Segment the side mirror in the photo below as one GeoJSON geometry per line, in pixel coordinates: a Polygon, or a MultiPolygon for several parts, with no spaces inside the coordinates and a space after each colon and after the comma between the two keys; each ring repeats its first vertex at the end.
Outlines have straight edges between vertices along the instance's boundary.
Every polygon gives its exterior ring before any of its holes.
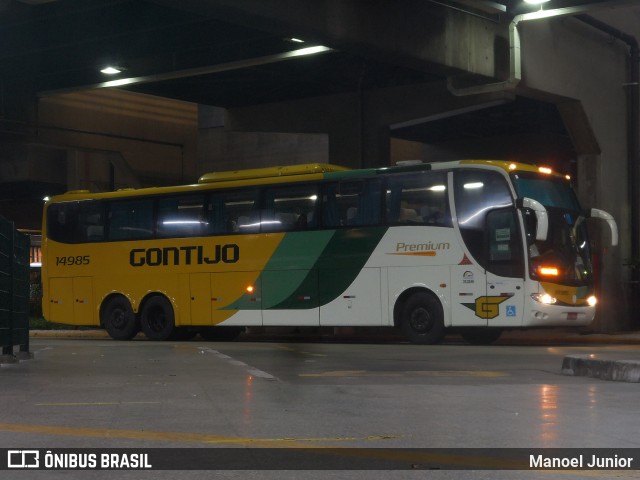
{"type": "Polygon", "coordinates": [[[611,231],[611,246],[618,246],[618,229],[615,220],[612,215],[602,210],[598,209],[592,208],[589,213],[591,218],[597,218],[605,220],[609,226],[611,231]]]}
{"type": "Polygon", "coordinates": [[[517,205],[520,208],[528,208],[535,212],[537,221],[536,240],[541,241],[547,240],[549,224],[548,213],[545,207],[539,202],[528,197],[524,197],[518,200],[517,205]]]}

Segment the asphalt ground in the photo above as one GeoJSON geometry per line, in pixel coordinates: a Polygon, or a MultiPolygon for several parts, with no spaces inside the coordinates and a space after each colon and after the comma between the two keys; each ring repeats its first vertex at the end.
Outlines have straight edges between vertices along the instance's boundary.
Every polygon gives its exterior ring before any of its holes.
{"type": "MultiPolygon", "coordinates": [[[[374,330],[346,328],[309,329],[273,328],[253,328],[242,334],[238,340],[253,342],[268,341],[323,342],[350,342],[361,343],[374,342],[389,343],[404,342],[403,338],[391,330],[374,330]]],[[[554,329],[514,330],[505,332],[494,345],[640,345],[640,332],[636,331],[607,334],[558,328],[554,329]]],[[[564,375],[586,376],[606,380],[640,383],[640,348],[637,352],[609,352],[594,354],[568,355],[563,359],[561,370],[564,375]]],[[[32,338],[109,338],[105,330],[91,329],[79,329],[75,330],[38,330],[29,332],[32,338]]],[[[454,334],[446,337],[445,343],[459,343],[464,341],[454,334]]],[[[5,356],[4,361],[12,361],[5,356]]],[[[143,338],[141,334],[136,338],[143,338]]]]}
{"type": "MultiPolygon", "coordinates": [[[[200,449],[239,447],[255,457],[255,448],[282,448],[302,446],[364,448],[368,455],[380,455],[378,449],[413,448],[453,447],[493,449],[539,447],[638,448],[637,384],[561,374],[565,357],[607,358],[634,361],[640,358],[636,334],[598,335],[567,331],[508,332],[495,346],[469,346],[453,334],[441,346],[412,346],[399,337],[343,330],[333,333],[268,329],[248,332],[235,342],[206,342],[197,336],[191,341],[152,342],[141,336],[129,342],[117,342],[98,330],[31,332],[32,359],[1,366],[0,447],[58,449],[159,449],[168,455],[200,449]]],[[[326,471],[317,463],[315,471],[285,468],[281,471],[240,470],[180,471],[179,478],[358,479],[381,478],[489,479],[570,478],[640,478],[636,470],[536,472],[485,470],[353,472],[326,471]]],[[[176,471],[99,472],[63,471],[0,472],[3,479],[177,478],[176,471]]],[[[462,469],[475,459],[471,449],[449,459],[462,469]]],[[[429,450],[426,460],[443,459],[429,450]]]]}

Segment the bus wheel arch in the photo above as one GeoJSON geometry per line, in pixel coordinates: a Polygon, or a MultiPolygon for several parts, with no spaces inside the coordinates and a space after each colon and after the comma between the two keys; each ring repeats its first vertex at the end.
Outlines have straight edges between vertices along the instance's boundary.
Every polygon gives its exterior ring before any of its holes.
{"type": "Polygon", "coordinates": [[[158,293],[150,293],[141,301],[139,313],[141,329],[149,340],[168,340],[174,332],[175,328],[175,313],[173,304],[165,295],[158,293]]]}
{"type": "Polygon", "coordinates": [[[441,342],[445,335],[444,312],[442,304],[436,294],[426,288],[414,287],[403,292],[398,299],[394,307],[394,324],[412,344],[436,344],[441,342]]]}
{"type": "Polygon", "coordinates": [[[111,337],[116,340],[131,340],[140,330],[140,325],[129,300],[126,296],[118,293],[113,293],[108,296],[102,301],[99,314],[101,327],[104,328],[111,337]]]}

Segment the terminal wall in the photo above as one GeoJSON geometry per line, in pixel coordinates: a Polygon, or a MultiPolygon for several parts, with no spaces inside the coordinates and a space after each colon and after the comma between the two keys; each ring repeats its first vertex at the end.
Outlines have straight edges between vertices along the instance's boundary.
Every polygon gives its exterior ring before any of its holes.
{"type": "Polygon", "coordinates": [[[38,122],[37,143],[67,152],[67,184],[69,189],[86,188],[97,190],[193,182],[196,177],[197,122],[198,116],[196,104],[112,89],[82,91],[40,98],[38,108],[38,122]]]}
{"type": "MultiPolygon", "coordinates": [[[[609,248],[610,236],[607,226],[591,221],[599,226],[595,230],[596,251],[600,264],[600,306],[594,329],[607,331],[620,330],[631,326],[631,316],[626,307],[631,300],[628,268],[623,265],[629,257],[630,244],[627,178],[628,159],[627,144],[627,102],[624,84],[627,80],[627,49],[625,45],[573,18],[558,18],[545,21],[532,21],[521,24],[523,81],[520,85],[524,92],[528,89],[535,95],[542,94],[550,98],[554,96],[578,100],[597,143],[595,151],[584,146],[574,139],[578,153],[578,189],[583,205],[604,209],[615,216],[620,232],[620,247],[609,248]]],[[[612,9],[601,18],[616,23],[621,17],[612,9]]],[[[633,28],[627,32],[640,38],[640,21],[626,25],[633,28]]]]}

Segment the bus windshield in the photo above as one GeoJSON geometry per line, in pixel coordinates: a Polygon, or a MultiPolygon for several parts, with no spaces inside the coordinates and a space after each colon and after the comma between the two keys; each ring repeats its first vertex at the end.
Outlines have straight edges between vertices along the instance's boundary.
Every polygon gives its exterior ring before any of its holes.
{"type": "Polygon", "coordinates": [[[561,178],[526,172],[511,175],[518,197],[528,197],[538,201],[547,209],[549,220],[548,238],[544,241],[535,240],[536,221],[534,215],[527,215],[526,227],[528,243],[530,274],[533,279],[549,282],[575,286],[593,285],[593,267],[591,262],[590,249],[586,225],[579,203],[569,182],[561,178]]]}

